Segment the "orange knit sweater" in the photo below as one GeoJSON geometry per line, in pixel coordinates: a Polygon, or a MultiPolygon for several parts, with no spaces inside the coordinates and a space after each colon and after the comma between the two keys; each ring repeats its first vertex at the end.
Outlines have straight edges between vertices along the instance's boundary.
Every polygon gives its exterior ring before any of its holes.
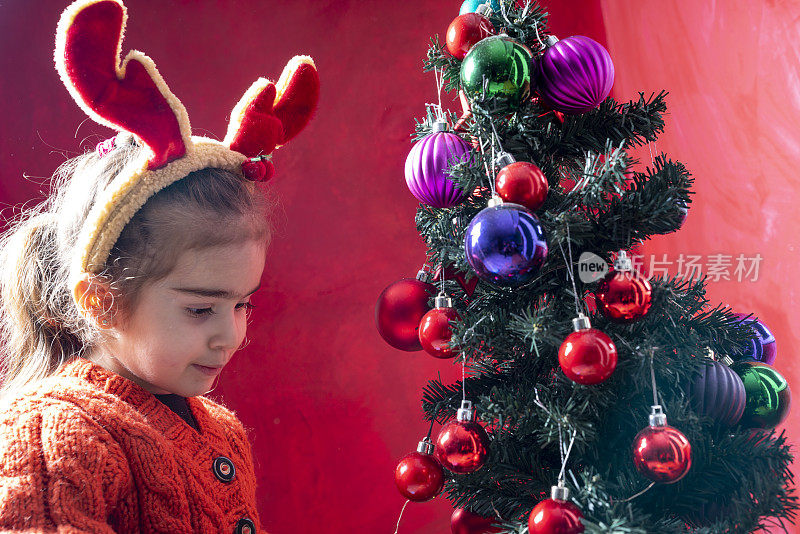
{"type": "Polygon", "coordinates": [[[259,526],[255,495],[256,484],[250,446],[245,429],[233,412],[201,396],[186,399],[200,429],[199,433],[142,387],[85,359],[77,357],[63,365],[56,374],[29,390],[0,413],[0,532],[113,533],[155,532],[228,533],[253,534],[259,526]]]}

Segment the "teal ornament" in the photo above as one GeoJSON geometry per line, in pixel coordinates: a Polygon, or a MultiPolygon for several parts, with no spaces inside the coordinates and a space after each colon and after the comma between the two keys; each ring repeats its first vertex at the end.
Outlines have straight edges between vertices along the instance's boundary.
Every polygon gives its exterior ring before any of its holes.
{"type": "Polygon", "coordinates": [[[772,429],[782,422],[788,414],[790,408],[791,398],[790,388],[785,378],[772,367],[761,362],[743,361],[732,365],[731,369],[739,375],[745,385],[746,401],[745,409],[739,424],[746,428],[772,429]]]}
{"type": "Polygon", "coordinates": [[[484,106],[493,101],[491,107],[515,110],[521,102],[529,97],[531,86],[531,71],[532,53],[527,47],[505,35],[486,37],[473,46],[464,58],[461,65],[460,76],[462,87],[470,99],[484,106]]]}
{"type": "Polygon", "coordinates": [[[500,12],[500,4],[499,0],[465,0],[462,4],[459,13],[459,15],[476,12],[479,5],[482,4],[489,4],[493,12],[498,13],[500,12]]]}

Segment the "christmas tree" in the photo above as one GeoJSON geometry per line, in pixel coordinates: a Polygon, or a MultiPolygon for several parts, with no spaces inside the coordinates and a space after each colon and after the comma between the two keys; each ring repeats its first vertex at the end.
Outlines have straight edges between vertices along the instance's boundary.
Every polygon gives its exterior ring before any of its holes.
{"type": "Polygon", "coordinates": [[[419,277],[391,284],[380,297],[375,313],[379,331],[396,349],[419,350],[462,366],[464,379],[448,385],[433,379],[423,389],[423,411],[432,428],[417,450],[400,460],[395,476],[398,489],[411,501],[425,501],[443,492],[454,506],[453,532],[607,533],[750,532],[769,525],[793,523],[799,506],[789,468],[793,459],[783,434],[773,430],[788,414],[790,394],[786,381],[771,366],[775,345],[763,323],[706,300],[704,278],[645,277],[626,255],[652,236],[678,231],[691,203],[693,178],[683,164],[659,153],[643,165],[628,152],[655,142],[664,127],[666,91],[622,104],[609,97],[614,75],[613,60],[601,45],[581,35],[558,40],[547,31],[547,14],[536,3],[466,1],[442,42],[434,36],[423,69],[435,73],[440,98],[416,124],[415,142],[404,169],[409,189],[420,201],[415,223],[429,250],[419,277]],[[441,108],[441,90],[461,95],[462,115],[441,108]]]}

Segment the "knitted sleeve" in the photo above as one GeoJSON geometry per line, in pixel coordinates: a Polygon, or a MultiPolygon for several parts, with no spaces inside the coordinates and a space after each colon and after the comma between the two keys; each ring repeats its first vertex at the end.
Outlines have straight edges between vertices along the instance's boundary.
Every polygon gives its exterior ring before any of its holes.
{"type": "Polygon", "coordinates": [[[0,424],[0,532],[26,532],[93,533],[108,534],[114,532],[108,521],[113,515],[115,506],[133,487],[127,460],[121,449],[108,432],[77,406],[67,402],[50,400],[26,405],[25,410],[3,414],[0,424]]]}

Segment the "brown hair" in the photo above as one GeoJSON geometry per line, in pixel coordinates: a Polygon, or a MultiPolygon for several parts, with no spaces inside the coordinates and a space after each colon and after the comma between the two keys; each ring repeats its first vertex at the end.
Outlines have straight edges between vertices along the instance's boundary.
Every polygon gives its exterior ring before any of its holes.
{"type": "MultiPolygon", "coordinates": [[[[94,202],[103,189],[130,160],[141,156],[142,149],[131,138],[101,158],[94,151],[67,161],[54,174],[50,197],[34,208],[22,210],[0,239],[0,375],[4,378],[0,390],[0,403],[12,399],[21,389],[52,374],[65,362],[92,349],[101,338],[97,327],[82,315],[73,301],[70,270],[78,235],[94,202]]],[[[240,242],[249,239],[259,239],[268,244],[272,233],[270,218],[275,203],[260,186],[222,169],[207,168],[192,173],[152,196],[126,226],[114,246],[100,276],[112,286],[119,297],[115,307],[123,314],[134,309],[143,285],[166,277],[175,266],[181,252],[240,242]]]]}

